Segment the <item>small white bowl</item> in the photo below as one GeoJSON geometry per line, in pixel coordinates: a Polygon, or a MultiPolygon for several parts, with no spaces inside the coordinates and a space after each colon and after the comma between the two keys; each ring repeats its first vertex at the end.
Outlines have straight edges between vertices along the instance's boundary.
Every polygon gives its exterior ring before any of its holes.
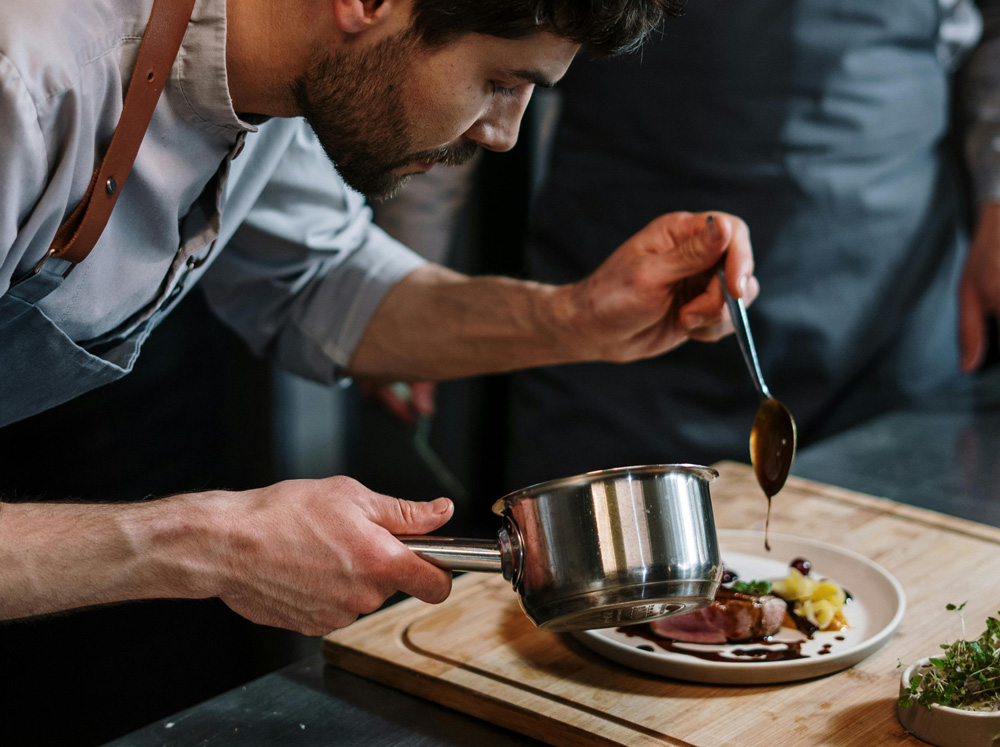
{"type": "MultiPolygon", "coordinates": [[[[934,704],[929,709],[915,701],[912,706],[905,708],[897,704],[897,716],[900,723],[909,733],[937,747],[1000,747],[1000,713],[968,711],[934,704]]],[[[905,696],[911,677],[918,669],[931,666],[928,657],[918,661],[906,668],[901,675],[900,697],[905,696]]]]}

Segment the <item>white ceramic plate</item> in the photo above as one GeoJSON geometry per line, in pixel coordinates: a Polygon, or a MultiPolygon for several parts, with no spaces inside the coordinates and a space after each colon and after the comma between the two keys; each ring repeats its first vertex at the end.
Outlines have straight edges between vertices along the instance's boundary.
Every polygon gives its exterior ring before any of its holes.
{"type": "Polygon", "coordinates": [[[723,684],[760,684],[793,681],[825,675],[853,666],[886,643],[896,631],[905,611],[905,595],[899,582],[881,566],[854,552],[819,541],[778,534],[770,534],[771,552],[765,552],[763,533],[758,531],[717,530],[723,564],[737,572],[742,580],[779,580],[787,575],[789,562],[801,556],[811,561],[813,576],[832,579],[848,591],[853,598],[844,611],[850,628],[836,632],[816,632],[810,641],[797,631],[782,628],[767,647],[752,643],[721,644],[717,645],[674,643],[672,651],[662,647],[654,641],[613,628],[573,633],[587,647],[616,662],[657,675],[699,682],[723,684]],[[800,651],[806,658],[766,661],[740,653],[752,649],[774,653],[794,641],[802,641],[800,651]],[[678,652],[678,648],[694,652],[705,652],[724,661],[708,660],[691,653],[678,652]]]}

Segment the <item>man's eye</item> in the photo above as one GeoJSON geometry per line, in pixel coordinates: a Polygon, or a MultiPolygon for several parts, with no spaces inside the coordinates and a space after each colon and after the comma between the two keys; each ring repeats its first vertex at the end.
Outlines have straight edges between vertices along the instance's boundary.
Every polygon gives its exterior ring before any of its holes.
{"type": "Polygon", "coordinates": [[[516,88],[511,87],[511,88],[504,87],[494,81],[492,84],[493,88],[493,93],[498,95],[505,96],[513,96],[516,92],[516,88]]]}

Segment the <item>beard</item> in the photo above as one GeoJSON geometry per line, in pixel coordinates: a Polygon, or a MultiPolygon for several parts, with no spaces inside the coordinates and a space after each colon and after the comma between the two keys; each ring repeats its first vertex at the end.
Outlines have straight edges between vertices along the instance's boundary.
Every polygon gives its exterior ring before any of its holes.
{"type": "Polygon", "coordinates": [[[294,83],[293,93],[299,109],[316,134],[323,148],[346,183],[371,200],[385,200],[396,194],[409,181],[410,175],[396,174],[397,170],[416,163],[436,163],[453,166],[468,162],[479,148],[475,142],[468,141],[413,153],[412,125],[408,119],[403,92],[407,69],[412,65],[419,42],[412,33],[402,32],[365,50],[333,53],[314,49],[309,70],[294,83]]]}

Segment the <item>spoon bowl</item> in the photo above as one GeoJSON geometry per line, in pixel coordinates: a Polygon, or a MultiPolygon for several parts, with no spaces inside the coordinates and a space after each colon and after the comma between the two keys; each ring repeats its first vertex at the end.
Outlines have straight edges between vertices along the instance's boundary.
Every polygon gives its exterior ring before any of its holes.
{"type": "Polygon", "coordinates": [[[768,499],[770,508],[770,499],[779,492],[785,483],[794,459],[797,437],[796,424],[789,410],[771,395],[764,381],[750,329],[745,307],[741,298],[733,298],[726,288],[724,271],[720,266],[718,274],[741,351],[761,400],[751,431],[750,440],[751,460],[758,482],[768,499]]]}
{"type": "Polygon", "coordinates": [[[782,403],[772,397],[763,397],[751,430],[750,441],[751,461],[759,484],[766,495],[770,498],[781,490],[788,476],[796,448],[796,425],[791,413],[782,403]]]}

